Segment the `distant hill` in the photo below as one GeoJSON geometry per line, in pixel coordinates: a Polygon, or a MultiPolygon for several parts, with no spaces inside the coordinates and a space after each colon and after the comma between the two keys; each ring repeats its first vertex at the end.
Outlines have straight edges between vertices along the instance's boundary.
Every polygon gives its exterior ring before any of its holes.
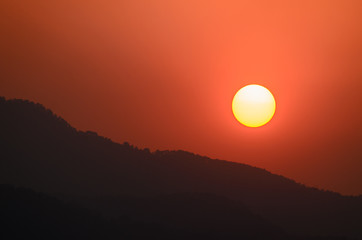
{"type": "MultiPolygon", "coordinates": [[[[362,237],[362,197],[351,197],[307,187],[284,177],[272,174],[268,171],[243,164],[212,159],[181,151],[161,151],[151,152],[147,149],[139,149],[126,143],[118,144],[93,132],[77,131],[64,120],[38,104],[22,100],[6,100],[0,97],[0,183],[30,188],[35,190],[79,200],[86,205],[103,212],[118,212],[122,214],[121,208],[113,199],[122,199],[122,206],[128,206],[122,196],[142,199],[162,196],[176,196],[180,194],[205,194],[227,199],[242,208],[261,216],[273,225],[279,226],[289,234],[304,235],[320,235],[362,237]]],[[[129,203],[129,208],[123,207],[124,211],[133,207],[129,203]]]]}

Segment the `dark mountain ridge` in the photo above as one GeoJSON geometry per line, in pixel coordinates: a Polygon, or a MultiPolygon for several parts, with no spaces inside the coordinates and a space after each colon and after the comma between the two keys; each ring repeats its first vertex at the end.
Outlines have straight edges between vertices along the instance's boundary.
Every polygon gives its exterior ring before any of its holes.
{"type": "Polygon", "coordinates": [[[6,100],[0,97],[0,183],[26,187],[60,196],[64,195],[78,197],[120,196],[147,197],[185,193],[205,193],[225,197],[233,201],[241,202],[253,212],[259,215],[292,234],[349,236],[362,238],[362,197],[343,196],[337,193],[307,187],[284,177],[273,174],[265,170],[243,164],[212,159],[182,151],[161,151],[151,152],[147,149],[139,149],[126,143],[118,144],[93,132],[81,132],[72,127],[64,120],[38,104],[23,100],[6,100]]]}

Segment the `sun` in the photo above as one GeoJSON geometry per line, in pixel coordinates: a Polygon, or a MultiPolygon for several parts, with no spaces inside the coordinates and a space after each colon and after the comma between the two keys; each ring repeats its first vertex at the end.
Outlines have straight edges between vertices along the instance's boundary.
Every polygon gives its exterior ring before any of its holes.
{"type": "Polygon", "coordinates": [[[266,124],[271,120],[274,115],[276,108],[276,103],[273,94],[266,88],[260,85],[252,84],[253,85],[248,85],[240,89],[235,95],[232,102],[232,110],[235,117],[239,122],[248,127],[260,127],[266,124]]]}

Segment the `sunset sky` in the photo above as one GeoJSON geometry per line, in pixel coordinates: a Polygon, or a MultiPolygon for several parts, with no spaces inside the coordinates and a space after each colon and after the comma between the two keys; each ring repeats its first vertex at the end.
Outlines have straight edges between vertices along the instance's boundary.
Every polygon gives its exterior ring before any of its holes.
{"type": "Polygon", "coordinates": [[[362,1],[358,0],[258,0],[218,0],[54,0],[1,0],[0,5],[0,95],[9,98],[23,98],[38,102],[49,108],[80,130],[92,130],[117,142],[128,142],[142,148],[169,150],[181,149],[214,158],[250,164],[293,179],[304,184],[347,194],[362,194],[362,1]],[[267,87],[274,95],[277,106],[276,113],[271,122],[260,128],[248,128],[237,122],[232,113],[231,104],[234,94],[243,86],[256,83],[267,87]]]}

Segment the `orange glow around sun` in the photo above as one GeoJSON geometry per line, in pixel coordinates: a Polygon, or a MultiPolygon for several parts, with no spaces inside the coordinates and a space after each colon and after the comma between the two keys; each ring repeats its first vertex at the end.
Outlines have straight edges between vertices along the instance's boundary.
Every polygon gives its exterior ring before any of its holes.
{"type": "Polygon", "coordinates": [[[235,117],[239,122],[248,127],[259,127],[264,125],[269,122],[272,118],[275,112],[276,106],[275,100],[272,94],[269,90],[262,86],[253,84],[244,87],[239,90],[235,95],[232,102],[232,110],[235,117]]]}

